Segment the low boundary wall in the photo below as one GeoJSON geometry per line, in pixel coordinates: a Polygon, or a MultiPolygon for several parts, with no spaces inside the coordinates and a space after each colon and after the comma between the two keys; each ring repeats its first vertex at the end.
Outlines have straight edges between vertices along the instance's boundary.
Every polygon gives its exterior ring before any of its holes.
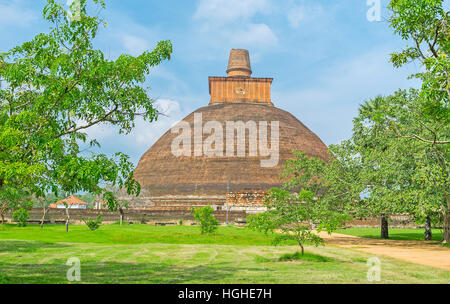
{"type": "MultiPolygon", "coordinates": [[[[145,210],[127,209],[124,212],[124,222],[135,223],[140,223],[154,225],[179,225],[181,221],[185,225],[191,225],[195,223],[192,213],[187,210],[153,210],[149,209],[145,210]]],[[[84,219],[90,218],[95,219],[101,213],[103,223],[111,223],[118,222],[120,217],[118,212],[114,212],[104,209],[97,210],[91,209],[69,209],[70,220],[72,224],[82,224],[84,219]]],[[[411,217],[407,215],[391,215],[389,218],[389,225],[393,228],[418,228],[419,226],[415,224],[411,217]]],[[[58,224],[64,224],[66,219],[65,209],[50,209],[47,213],[45,219],[45,223],[58,224]]],[[[237,225],[245,225],[247,216],[250,214],[244,210],[238,211],[228,211],[228,222],[237,225]]],[[[379,220],[372,218],[355,220],[347,223],[344,227],[379,227],[379,220]]],[[[30,216],[29,223],[40,223],[43,213],[41,208],[33,208],[30,212],[30,216]]],[[[227,220],[227,214],[226,210],[216,210],[213,214],[220,223],[224,224],[227,220]]],[[[5,215],[6,222],[12,222],[12,211],[5,215]]]]}

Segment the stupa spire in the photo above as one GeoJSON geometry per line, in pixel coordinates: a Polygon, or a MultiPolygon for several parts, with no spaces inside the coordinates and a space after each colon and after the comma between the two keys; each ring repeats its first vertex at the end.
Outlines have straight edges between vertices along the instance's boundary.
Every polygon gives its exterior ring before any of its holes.
{"type": "Polygon", "coordinates": [[[228,77],[239,77],[250,78],[252,73],[251,65],[250,62],[250,58],[248,50],[242,49],[233,49],[230,51],[229,62],[227,72],[228,77]]]}

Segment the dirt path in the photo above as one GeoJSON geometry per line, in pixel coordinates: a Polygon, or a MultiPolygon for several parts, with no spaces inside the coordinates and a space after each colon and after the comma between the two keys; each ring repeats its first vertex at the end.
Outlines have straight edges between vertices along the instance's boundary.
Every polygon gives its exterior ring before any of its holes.
{"type": "Polygon", "coordinates": [[[327,244],[334,245],[341,247],[352,248],[376,255],[382,255],[418,264],[450,270],[450,249],[442,246],[438,242],[426,241],[387,240],[384,240],[365,238],[335,233],[331,235],[322,232],[319,235],[323,238],[327,244]]]}

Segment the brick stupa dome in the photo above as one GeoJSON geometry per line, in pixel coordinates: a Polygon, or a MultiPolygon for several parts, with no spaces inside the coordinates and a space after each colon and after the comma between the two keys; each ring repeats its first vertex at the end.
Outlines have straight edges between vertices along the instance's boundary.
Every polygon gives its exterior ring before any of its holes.
{"type": "MultiPolygon", "coordinates": [[[[134,173],[143,190],[138,200],[133,200],[131,207],[144,208],[178,202],[183,206],[197,205],[202,202],[210,204],[222,204],[227,192],[239,192],[266,191],[273,187],[281,186],[280,174],[286,160],[293,158],[292,150],[303,151],[309,156],[327,159],[327,148],[321,139],[291,114],[273,106],[270,95],[271,78],[251,78],[250,59],[246,50],[232,50],[228,68],[228,77],[209,77],[211,101],[209,105],[198,109],[181,121],[192,130],[192,138],[190,145],[191,155],[174,155],[172,146],[180,134],[169,129],[142,157],[134,173]],[[227,140],[227,122],[255,122],[258,127],[259,122],[267,122],[267,147],[271,146],[273,122],[279,122],[278,161],[274,166],[262,166],[263,161],[271,157],[262,155],[258,149],[256,155],[250,156],[250,131],[245,129],[245,156],[237,155],[237,132],[234,141],[235,155],[227,156],[227,144],[219,145],[215,155],[204,155],[201,144],[196,146],[200,137],[202,145],[211,134],[206,132],[195,139],[195,118],[200,118],[204,129],[206,123],[213,121],[223,126],[223,141],[227,140]]],[[[262,137],[258,134],[258,140],[262,137]]]]}

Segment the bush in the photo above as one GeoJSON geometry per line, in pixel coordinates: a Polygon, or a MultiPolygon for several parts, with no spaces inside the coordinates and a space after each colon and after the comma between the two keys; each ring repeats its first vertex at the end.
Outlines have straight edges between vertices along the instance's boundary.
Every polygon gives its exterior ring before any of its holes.
{"type": "Polygon", "coordinates": [[[96,220],[91,219],[93,218],[88,218],[88,220],[83,220],[87,226],[88,226],[91,231],[97,230],[100,227],[102,215],[100,214],[99,214],[96,220]]]}
{"type": "Polygon", "coordinates": [[[27,221],[29,218],[29,213],[26,209],[22,208],[18,209],[13,212],[13,221],[14,221],[18,222],[18,226],[20,227],[24,227],[27,225],[27,221]]]}
{"type": "Polygon", "coordinates": [[[197,208],[192,208],[191,210],[193,213],[195,219],[200,223],[201,231],[202,234],[207,233],[212,233],[216,231],[218,226],[219,222],[212,214],[215,210],[210,206],[205,206],[207,207],[197,208]]]}

